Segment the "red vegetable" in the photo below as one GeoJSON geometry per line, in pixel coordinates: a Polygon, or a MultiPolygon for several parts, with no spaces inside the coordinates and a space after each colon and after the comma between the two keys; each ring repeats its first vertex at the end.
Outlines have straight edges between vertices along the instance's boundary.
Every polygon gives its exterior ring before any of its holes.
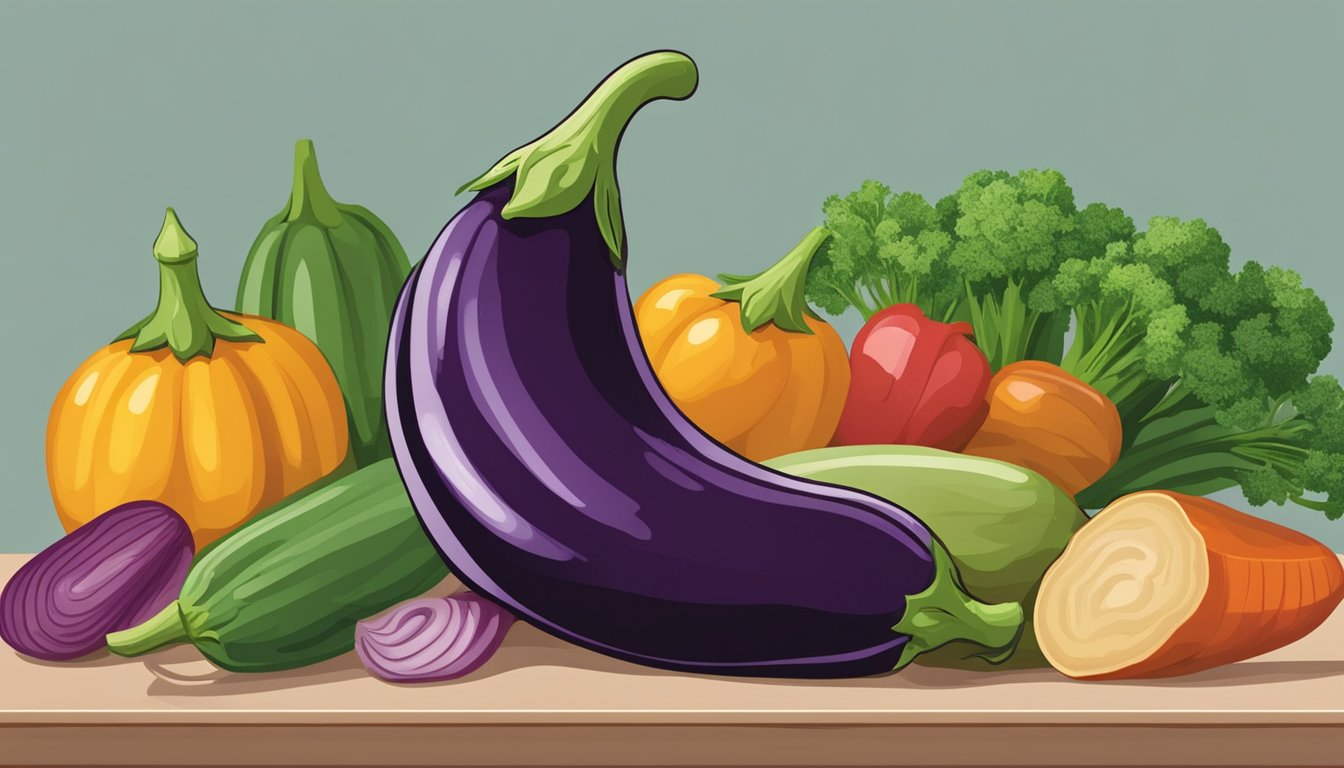
{"type": "Polygon", "coordinates": [[[359,622],[356,627],[355,648],[365,667],[378,678],[394,682],[426,682],[450,679],[466,675],[482,666],[496,651],[515,618],[497,604],[468,592],[445,598],[437,597],[421,598],[404,602],[382,615],[359,622]]]}
{"type": "Polygon", "coordinates": [[[990,369],[986,357],[967,336],[973,331],[969,322],[944,323],[928,319],[915,304],[895,304],[873,315],[855,337],[850,355],[851,379],[847,398],[832,445],[888,444],[915,444],[959,452],[966,445],[984,420],[989,409],[985,397],[990,380],[990,369]]]}
{"type": "Polygon", "coordinates": [[[188,524],[169,507],[150,501],[137,501],[118,506],[83,525],[24,564],[0,593],[0,638],[20,653],[45,660],[65,660],[80,657],[102,648],[107,634],[137,625],[166,607],[178,595],[193,555],[193,540],[188,524]]]}

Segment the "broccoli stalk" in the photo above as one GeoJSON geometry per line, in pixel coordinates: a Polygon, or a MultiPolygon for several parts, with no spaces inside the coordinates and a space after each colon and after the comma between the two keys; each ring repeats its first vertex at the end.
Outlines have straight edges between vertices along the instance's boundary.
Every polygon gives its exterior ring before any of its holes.
{"type": "Polygon", "coordinates": [[[1112,243],[1103,259],[1082,266],[1067,265],[1056,278],[1060,301],[1072,302],[1078,322],[1076,340],[1061,365],[1112,398],[1121,414],[1125,436],[1120,460],[1104,477],[1078,495],[1079,504],[1095,509],[1126,493],[1155,489],[1202,494],[1239,486],[1251,505],[1292,502],[1337,518],[1344,510],[1344,392],[1332,376],[1309,377],[1329,351],[1333,323],[1324,303],[1292,272],[1248,262],[1236,273],[1229,271],[1229,250],[1217,232],[1202,221],[1157,217],[1130,244],[1112,243]]]}
{"type": "Polygon", "coordinates": [[[938,203],[956,238],[947,261],[962,281],[963,300],[978,346],[985,352],[993,371],[1018,360],[1031,359],[1059,362],[1068,325],[1068,312],[1041,298],[1039,288],[1050,280],[1071,245],[1075,245],[1076,211],[1072,190],[1058,172],[1029,170],[1013,174],[983,171],[968,176],[956,193],[938,203]]]}
{"type": "Polygon", "coordinates": [[[1070,259],[1061,266],[1050,286],[1054,300],[1072,308],[1076,321],[1073,341],[1060,363],[1061,367],[1109,398],[1117,406],[1123,420],[1142,415],[1169,388],[1177,374],[1184,332],[1188,324],[1185,306],[1175,302],[1172,287],[1145,264],[1135,263],[1129,244],[1122,241],[1109,244],[1102,258],[1092,260],[1070,259]]]}
{"type": "Polygon", "coordinates": [[[1344,390],[1333,376],[1317,376],[1293,396],[1266,401],[1259,421],[1239,423],[1186,393],[1174,395],[1186,406],[1164,409],[1141,423],[1138,435],[1110,473],[1078,495],[1078,501],[1083,507],[1098,508],[1125,494],[1157,488],[1202,495],[1239,485],[1251,505],[1294,503],[1323,513],[1332,520],[1344,516],[1344,390]],[[1325,495],[1314,499],[1306,494],[1325,495]]]}

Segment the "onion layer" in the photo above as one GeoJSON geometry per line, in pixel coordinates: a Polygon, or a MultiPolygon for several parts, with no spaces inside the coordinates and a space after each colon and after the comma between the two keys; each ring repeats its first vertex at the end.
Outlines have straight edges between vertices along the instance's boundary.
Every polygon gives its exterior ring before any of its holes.
{"type": "Polygon", "coordinates": [[[160,611],[177,597],[192,559],[194,547],[190,529],[180,516],[167,506],[151,501],[134,501],[105,512],[48,547],[21,567],[0,593],[0,638],[20,653],[43,660],[66,660],[80,657],[104,647],[106,634],[135,626],[160,611]]]}
{"type": "Polygon", "coordinates": [[[365,667],[378,678],[394,682],[425,682],[452,679],[466,675],[482,666],[496,651],[514,620],[513,616],[496,604],[470,592],[446,597],[426,597],[404,602],[381,615],[359,622],[356,628],[355,649],[365,667]]]}

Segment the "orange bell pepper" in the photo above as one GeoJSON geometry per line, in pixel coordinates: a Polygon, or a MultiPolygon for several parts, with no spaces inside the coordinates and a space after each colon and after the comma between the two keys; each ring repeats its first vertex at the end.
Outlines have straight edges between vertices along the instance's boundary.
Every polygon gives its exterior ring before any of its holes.
{"type": "Polygon", "coordinates": [[[247,521],[259,511],[336,470],[346,458],[349,442],[344,403],[335,377],[319,349],[298,331],[266,318],[218,311],[206,303],[197,272],[197,247],[170,208],[154,248],[160,279],[159,304],[152,314],[87,359],[63,384],[49,414],[46,444],[47,475],[56,511],[64,528],[70,532],[121,503],[140,500],[160,501],[178,512],[190,527],[198,550],[247,521]]]}
{"type": "Polygon", "coordinates": [[[666,392],[687,417],[710,436],[747,458],[757,461],[827,444],[835,430],[849,385],[850,372],[844,343],[835,330],[808,310],[803,293],[808,264],[829,233],[817,227],[779,263],[756,276],[721,276],[724,286],[703,275],[681,274],[669,277],[649,288],[635,304],[635,316],[645,351],[666,392]]]}
{"type": "Polygon", "coordinates": [[[989,409],[987,417],[962,453],[1006,461],[1038,472],[1073,497],[1107,473],[1119,458],[1122,440],[1122,424],[1117,408],[1107,397],[1056,365],[1044,361],[1026,360],[1005,365],[992,378],[987,395],[989,409]]]}

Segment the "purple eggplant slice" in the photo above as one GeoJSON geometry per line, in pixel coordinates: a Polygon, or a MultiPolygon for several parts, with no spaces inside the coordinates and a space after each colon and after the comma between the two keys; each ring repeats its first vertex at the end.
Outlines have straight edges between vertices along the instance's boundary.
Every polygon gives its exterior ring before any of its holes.
{"type": "Polygon", "coordinates": [[[613,657],[662,668],[716,674],[824,678],[886,673],[908,664],[917,654],[956,639],[976,642],[988,658],[1008,655],[1021,629],[1022,611],[1016,603],[985,605],[964,594],[948,554],[920,521],[898,506],[861,492],[794,478],[752,463],[710,439],[679,413],[659,385],[639,342],[625,276],[626,246],[615,174],[617,145],[632,114],[651,100],[689,98],[697,84],[697,68],[685,54],[664,51],[637,57],[608,76],[577,109],[545,136],[513,152],[466,187],[478,193],[446,226],[402,289],[390,334],[386,392],[395,458],[419,518],[453,572],[474,590],[548,633],[613,657]]]}

